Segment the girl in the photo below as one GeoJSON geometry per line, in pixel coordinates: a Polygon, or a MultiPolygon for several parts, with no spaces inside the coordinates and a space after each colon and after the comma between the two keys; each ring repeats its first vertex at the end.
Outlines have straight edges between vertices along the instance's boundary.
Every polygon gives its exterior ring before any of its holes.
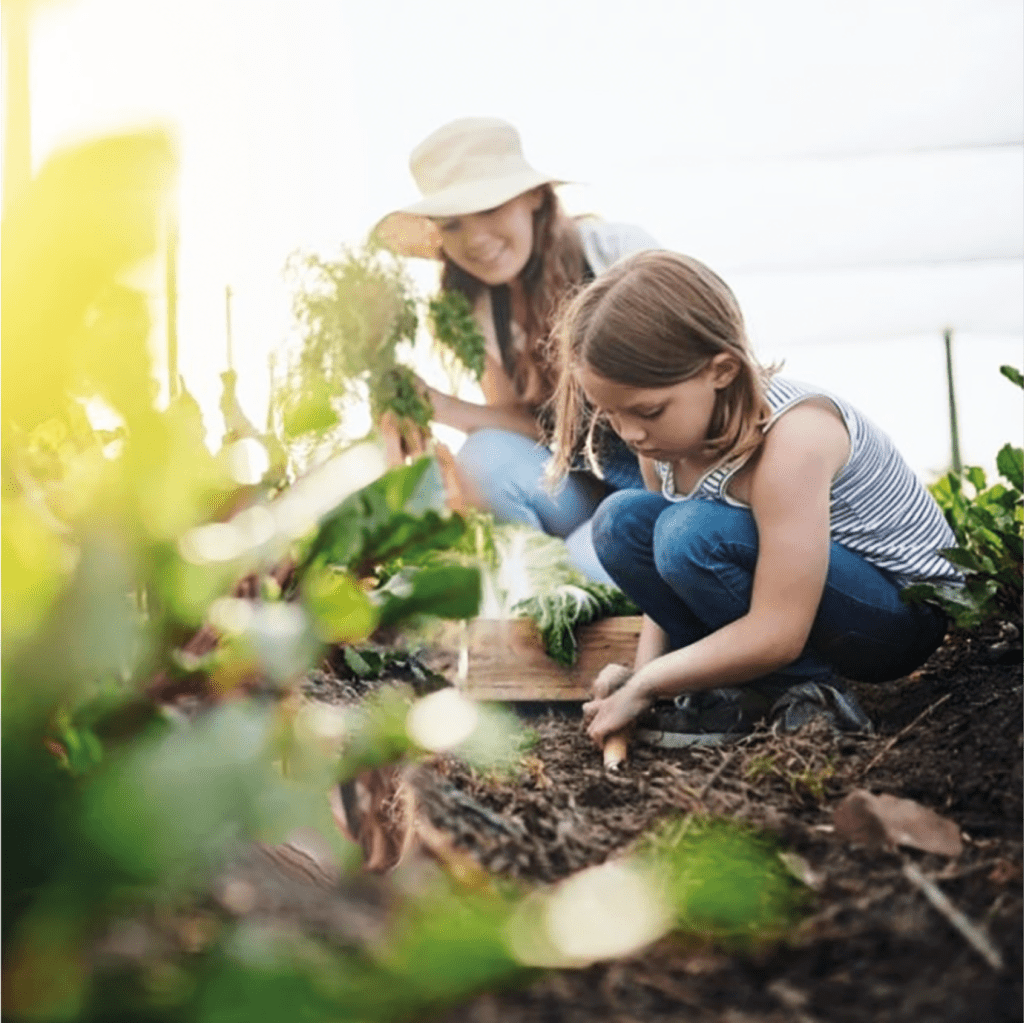
{"type": "Polygon", "coordinates": [[[563,213],[553,188],[557,179],[533,169],[524,159],[515,127],[495,118],[466,118],[442,126],[414,149],[409,163],[423,200],[387,215],[373,231],[380,242],[399,254],[441,260],[441,288],[462,292],[469,300],[486,342],[486,366],[481,385],[486,405],[464,401],[424,385],[435,411],[435,421],[469,434],[457,457],[462,489],[500,521],[521,521],[566,540],[574,565],[595,581],[611,582],[593,554],[589,522],[601,499],[614,488],[644,487],[635,456],[611,434],[602,440],[590,470],[573,465],[564,486],[554,495],[544,484],[544,470],[551,452],[540,443],[545,429],[541,409],[551,396],[555,377],[550,339],[556,309],[569,294],[608,268],[619,256],[656,245],[642,230],[624,225],[572,220],[563,213]]]}
{"type": "Polygon", "coordinates": [[[945,615],[933,606],[903,604],[899,590],[913,580],[958,579],[957,571],[936,552],[955,541],[941,511],[885,435],[848,403],[822,390],[778,377],[758,365],[749,349],[740,310],[730,288],[708,268],[688,257],[655,250],[623,260],[583,292],[567,308],[560,330],[560,376],[556,396],[554,476],[566,470],[566,455],[604,421],[637,453],[648,491],[626,491],[610,496],[595,516],[593,531],[596,554],[613,579],[646,612],[633,670],[611,665],[594,682],[595,699],[583,706],[587,732],[597,743],[641,717],[640,725],[673,716],[662,744],[683,745],[746,730],[768,710],[789,731],[819,712],[844,729],[870,729],[870,723],[836,674],[873,683],[902,676],[923,662],[939,644],[946,628],[945,615]],[[658,716],[655,701],[676,696],[676,711],[658,716]]]}

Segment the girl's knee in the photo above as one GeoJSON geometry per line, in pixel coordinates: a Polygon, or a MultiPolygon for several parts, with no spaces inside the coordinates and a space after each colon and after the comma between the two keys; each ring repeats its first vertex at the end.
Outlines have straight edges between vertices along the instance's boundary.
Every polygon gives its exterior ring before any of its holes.
{"type": "Polygon", "coordinates": [[[749,510],[711,501],[691,500],[670,505],[658,518],[654,528],[653,544],[655,561],[661,573],[671,573],[674,567],[690,564],[709,569],[722,561],[746,560],[747,556],[757,557],[757,533],[752,514],[749,510]]]}
{"type": "Polygon", "coordinates": [[[648,533],[656,518],[657,510],[649,510],[652,504],[663,505],[664,499],[652,492],[636,490],[620,490],[612,493],[603,499],[594,513],[592,520],[592,535],[594,547],[601,556],[603,550],[612,553],[628,539],[635,539],[638,531],[648,533]]]}

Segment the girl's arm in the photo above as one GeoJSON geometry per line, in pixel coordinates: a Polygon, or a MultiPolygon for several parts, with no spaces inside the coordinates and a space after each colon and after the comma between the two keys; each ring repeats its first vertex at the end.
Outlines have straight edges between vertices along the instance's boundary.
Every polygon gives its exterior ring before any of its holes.
{"type": "MultiPolygon", "coordinates": [[[[664,653],[668,644],[667,635],[653,619],[644,614],[634,657],[634,664],[632,670],[619,663],[607,664],[594,680],[591,687],[594,697],[599,700],[605,698],[628,681],[631,675],[648,663],[664,653]]],[[[652,460],[640,456],[638,460],[642,476],[649,490],[661,492],[661,483],[652,460]]]]}
{"type": "Polygon", "coordinates": [[[803,651],[822,595],[829,561],[829,513],[831,481],[849,456],[849,438],[838,414],[807,402],[785,414],[769,431],[749,478],[749,500],[758,528],[758,555],[749,612],[694,644],[652,659],[636,670],[626,685],[608,698],[586,705],[591,718],[587,732],[597,742],[626,724],[656,700],[686,692],[740,684],[776,670],[796,660],[803,651]]]}

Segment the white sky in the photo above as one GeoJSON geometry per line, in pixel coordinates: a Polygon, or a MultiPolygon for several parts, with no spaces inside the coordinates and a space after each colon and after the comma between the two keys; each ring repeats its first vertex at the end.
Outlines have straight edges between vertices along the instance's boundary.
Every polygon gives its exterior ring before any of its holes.
{"type": "Polygon", "coordinates": [[[787,373],[834,389],[856,403],[891,434],[917,471],[929,478],[950,459],[942,329],[953,328],[963,456],[966,462],[989,465],[1003,440],[1022,441],[1022,396],[996,373],[999,364],[1024,359],[1024,189],[1024,4],[1019,0],[648,0],[522,0],[504,5],[477,0],[56,0],[35,17],[32,61],[33,142],[36,164],[56,147],[104,129],[163,121],[176,127],[181,151],[179,366],[219,438],[219,372],[225,368],[224,287],[233,288],[234,353],[243,404],[258,425],[265,414],[268,354],[286,339],[291,315],[280,268],[295,248],[334,253],[342,243],[356,243],[382,214],[417,197],[406,163],[410,149],[440,123],[464,115],[502,115],[518,125],[531,163],[578,183],[562,190],[569,209],[641,224],[664,244],[702,258],[735,286],[761,357],[786,359],[787,373]]]}

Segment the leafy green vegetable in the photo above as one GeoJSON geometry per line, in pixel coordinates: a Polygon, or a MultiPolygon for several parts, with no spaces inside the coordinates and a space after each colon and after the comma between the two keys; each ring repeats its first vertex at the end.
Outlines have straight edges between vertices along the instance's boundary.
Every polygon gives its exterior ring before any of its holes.
{"type": "Polygon", "coordinates": [[[558,663],[569,667],[576,662],[578,651],[575,632],[576,628],[604,617],[635,614],[639,612],[631,600],[620,590],[614,586],[588,581],[580,583],[566,583],[515,603],[513,610],[521,615],[530,618],[537,624],[547,653],[558,663]]]}
{"type": "MultiPolygon", "coordinates": [[[[343,425],[342,406],[368,402],[375,422],[388,411],[427,434],[434,410],[400,352],[416,341],[422,303],[400,260],[379,248],[345,248],[337,259],[310,254],[295,254],[286,268],[295,285],[293,310],[302,346],[271,395],[272,419],[278,423],[285,445],[295,451],[301,439],[324,438],[343,425]]],[[[451,354],[479,380],[484,370],[485,343],[465,296],[452,292],[433,297],[426,306],[426,316],[440,349],[451,354]]]]}
{"type": "Polygon", "coordinates": [[[401,418],[409,420],[424,431],[428,429],[433,416],[433,408],[428,398],[418,389],[414,373],[407,366],[397,365],[381,374],[375,384],[371,386],[371,402],[375,419],[379,420],[384,412],[391,411],[401,418]]]}
{"type": "MultiPolygon", "coordinates": [[[[1019,622],[1022,602],[1022,552],[1024,548],[1024,505],[1021,500],[1024,487],[1024,450],[1007,443],[997,454],[997,469],[1008,485],[996,483],[990,486],[981,467],[966,467],[962,478],[952,471],[929,487],[954,531],[957,545],[941,552],[945,558],[960,569],[965,577],[964,585],[921,583],[905,588],[902,595],[908,601],[926,601],[941,605],[959,627],[969,628],[996,617],[1019,622]]],[[[1019,386],[1024,386],[1024,377],[1014,367],[1004,366],[1000,370],[1006,378],[1019,386]]]]}
{"type": "Polygon", "coordinates": [[[475,319],[468,299],[459,291],[446,291],[432,298],[428,305],[428,316],[436,340],[453,352],[459,361],[472,373],[475,380],[480,381],[485,367],[485,340],[475,319]]]}

